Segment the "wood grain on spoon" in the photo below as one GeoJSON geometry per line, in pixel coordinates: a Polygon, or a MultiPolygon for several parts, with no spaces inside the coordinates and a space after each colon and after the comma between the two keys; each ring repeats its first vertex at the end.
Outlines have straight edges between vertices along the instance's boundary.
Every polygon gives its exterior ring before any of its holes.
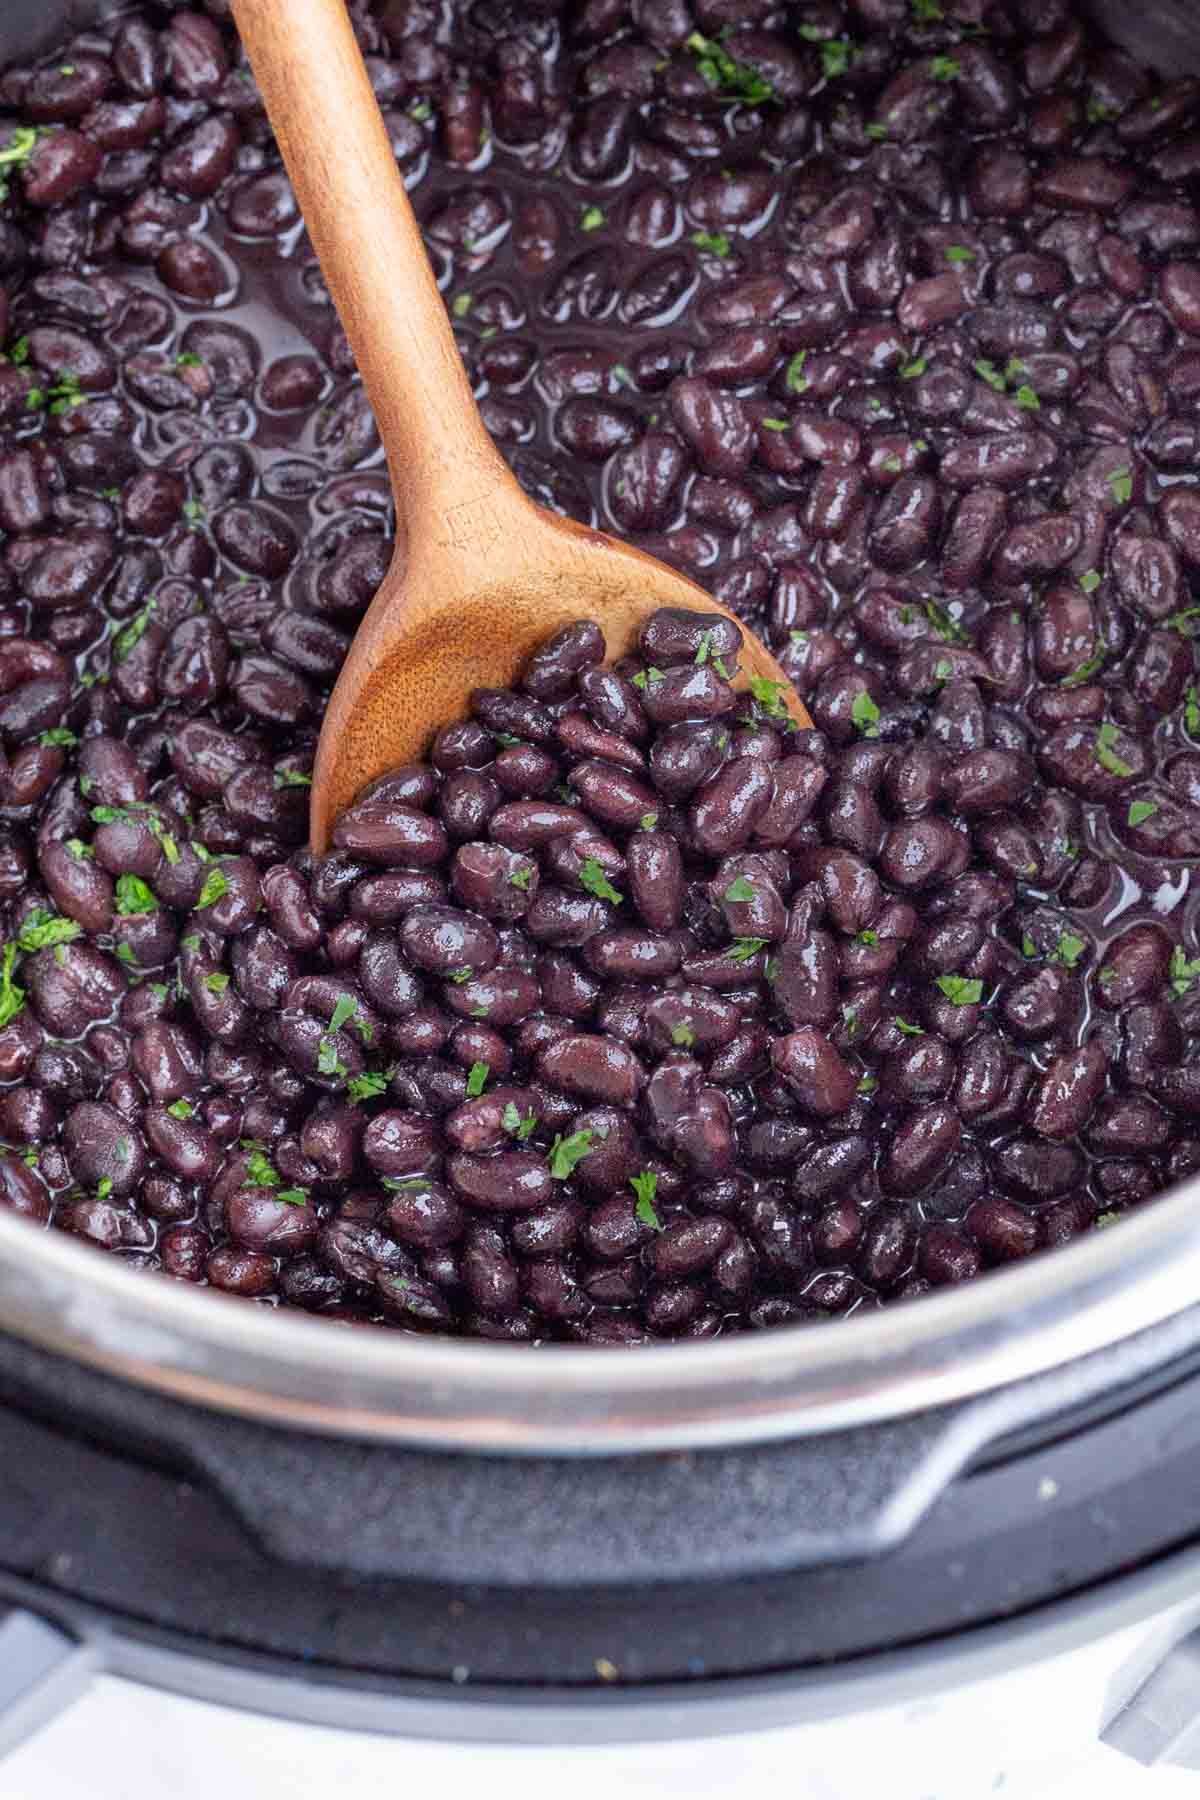
{"type": "MultiPolygon", "coordinates": [[[[544,511],[524,496],[483,426],[342,0],[234,0],[233,10],[325,278],[355,356],[385,447],[401,527],[391,566],[358,630],[329,703],[318,748],[311,799],[310,836],[314,852],[326,850],[335,818],[373,778],[423,753],[435,728],[465,716],[473,688],[508,686],[535,646],[565,623],[586,616],[601,624],[612,658],[632,650],[645,617],[662,605],[725,612],[692,582],[637,549],[544,511]]],[[[803,726],[812,722],[773,656],[747,632],[743,673],[781,683],[790,713],[803,726]]]]}

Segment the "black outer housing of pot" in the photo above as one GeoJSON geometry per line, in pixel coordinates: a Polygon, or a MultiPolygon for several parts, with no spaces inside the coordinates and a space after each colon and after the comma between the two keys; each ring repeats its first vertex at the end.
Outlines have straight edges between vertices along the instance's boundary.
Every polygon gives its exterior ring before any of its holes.
{"type": "Polygon", "coordinates": [[[938,1663],[945,1686],[961,1649],[1006,1621],[1017,1658],[1023,1637],[1062,1604],[1126,1589],[1191,1545],[1200,1553],[1200,1332],[1190,1316],[1072,1371],[1019,1391],[1046,1404],[941,1486],[918,1521],[877,1554],[797,1551],[795,1506],[821,1507],[814,1470],[835,1469],[839,1506],[847,1466],[831,1438],[680,1456],[552,1459],[460,1456],[285,1432],[167,1400],[0,1337],[0,1594],[85,1635],[101,1628],[135,1641],[152,1680],[155,1653],[182,1652],[245,1671],[234,1691],[243,1704],[281,1710],[255,1691],[255,1680],[284,1677],[381,1698],[429,1694],[465,1707],[478,1700],[612,1702],[597,1665],[645,1695],[681,1682],[696,1701],[754,1681],[841,1677],[906,1648],[938,1663]],[[707,1539],[706,1566],[672,1578],[601,1576],[588,1532],[597,1515],[630,1508],[644,1541],[707,1539]],[[444,1542],[452,1577],[413,1573],[427,1535],[444,1542]],[[758,1544],[750,1553],[731,1515],[757,1495],[758,1544]],[[390,1538],[378,1523],[403,1515],[421,1524],[390,1538]],[[312,1540],[295,1527],[298,1483],[312,1540]],[[672,1466],[682,1471],[678,1487],[661,1481],[672,1466]],[[500,1504],[477,1514],[490,1488],[500,1504]],[[534,1569],[539,1547],[551,1578],[534,1569]]]}

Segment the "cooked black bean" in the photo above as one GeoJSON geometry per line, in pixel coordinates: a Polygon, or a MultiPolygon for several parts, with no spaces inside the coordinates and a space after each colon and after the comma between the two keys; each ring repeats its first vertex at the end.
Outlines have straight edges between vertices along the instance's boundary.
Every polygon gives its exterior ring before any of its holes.
{"type": "Polygon", "coordinates": [[[371,77],[435,253],[489,427],[538,499],[674,561],[777,650],[819,729],[792,734],[769,687],[739,688],[740,627],[706,610],[657,612],[613,664],[596,623],[568,623],[459,722],[436,721],[430,757],[375,782],[338,821],[332,855],[305,852],[306,789],[325,700],[394,547],[376,429],[344,333],[311,323],[328,301],[314,263],[288,276],[299,212],[223,6],[132,15],[7,78],[11,102],[41,133],[12,180],[0,312],[0,611],[0,889],[9,1014],[0,1044],[0,1201],[182,1279],[342,1318],[508,1339],[628,1344],[805,1321],[945,1285],[1074,1236],[1196,1170],[1200,953],[1178,883],[1200,850],[1200,709],[1189,621],[1200,548],[1194,93],[1116,61],[1057,0],[975,40],[947,15],[937,42],[958,79],[936,81],[928,31],[896,0],[815,9],[819,32],[855,39],[846,74],[748,0],[594,2],[536,49],[423,12],[397,35],[364,13],[371,77]],[[773,90],[728,169],[711,91],[688,45],[694,29],[724,37],[773,90]],[[580,243],[528,157],[552,123],[583,193],[580,243]],[[444,88],[435,139],[405,108],[444,88]],[[1082,120],[1081,69],[1115,117],[1082,120]],[[463,186],[492,118],[487,172],[463,186]]]}

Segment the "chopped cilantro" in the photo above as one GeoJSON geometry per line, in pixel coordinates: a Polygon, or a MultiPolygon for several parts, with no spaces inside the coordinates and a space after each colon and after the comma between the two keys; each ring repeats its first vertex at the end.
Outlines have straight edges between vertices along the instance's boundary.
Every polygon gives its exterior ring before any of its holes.
{"type": "Polygon", "coordinates": [[[695,1034],[693,1030],[688,1024],[681,1022],[672,1028],[671,1035],[673,1044],[684,1049],[693,1047],[695,1042],[695,1034]]]}
{"type": "Polygon", "coordinates": [[[754,937],[740,937],[735,939],[729,949],[728,953],[731,959],[737,962],[746,962],[755,956],[765,947],[767,940],[762,938],[754,937]]]}
{"type": "Polygon", "coordinates": [[[1094,754],[1101,766],[1111,773],[1119,777],[1128,777],[1134,773],[1133,768],[1115,753],[1113,747],[1118,740],[1117,727],[1107,720],[1098,727],[1094,754]]]}
{"type": "Polygon", "coordinates": [[[1169,967],[1169,977],[1171,989],[1174,997],[1181,998],[1188,992],[1192,984],[1200,974],[1200,959],[1189,961],[1180,946],[1176,946],[1173,950],[1169,967]]]}
{"type": "Polygon", "coordinates": [[[803,373],[808,352],[802,349],[793,355],[788,362],[785,374],[785,385],[789,392],[804,393],[809,387],[809,380],[803,373]]]}
{"type": "Polygon", "coordinates": [[[651,831],[655,829],[658,823],[658,813],[648,813],[641,816],[639,823],[639,828],[644,831],[651,831]]]}
{"type": "Polygon", "coordinates": [[[937,55],[932,58],[930,64],[930,73],[934,80],[945,82],[955,80],[961,72],[959,62],[951,57],[944,55],[937,55]]]}
{"type": "Polygon", "coordinates": [[[135,953],[131,945],[126,942],[119,942],[115,948],[115,954],[118,960],[130,967],[138,967],[135,953]]]}
{"type": "Polygon", "coordinates": [[[481,1061],[476,1061],[471,1065],[466,1084],[466,1095],[472,1098],[481,1096],[491,1073],[489,1065],[481,1061]]]}
{"type": "Polygon", "coordinates": [[[557,1134],[548,1155],[551,1177],[557,1180],[565,1180],[570,1177],[578,1163],[591,1152],[593,1134],[591,1130],[584,1129],[575,1132],[564,1138],[557,1134]]]}
{"type": "Polygon", "coordinates": [[[723,232],[712,233],[705,231],[692,232],[691,241],[698,249],[713,254],[723,261],[731,255],[731,243],[727,234],[723,232]]]}
{"type": "Polygon", "coordinates": [[[1115,503],[1126,504],[1131,500],[1133,491],[1132,471],[1127,465],[1111,472],[1107,478],[1115,503]]]}
{"type": "Polygon", "coordinates": [[[111,1195],[114,1185],[113,1178],[105,1177],[98,1182],[96,1192],[97,1199],[102,1201],[106,1199],[111,1195]]]}
{"type": "Polygon", "coordinates": [[[1101,584],[1102,578],[1099,571],[1093,568],[1084,572],[1079,578],[1079,585],[1085,594],[1092,594],[1101,584]]]}
{"type": "Polygon", "coordinates": [[[463,292],[455,296],[451,305],[452,314],[457,319],[465,319],[470,312],[473,305],[473,296],[468,292],[463,292]]]}
{"type": "Polygon", "coordinates": [[[774,433],[783,433],[789,429],[789,422],[786,418],[772,417],[763,417],[760,422],[763,428],[774,433]]]}
{"type": "Polygon", "coordinates": [[[219,867],[213,867],[208,870],[198,898],[195,904],[195,910],[207,909],[224,897],[229,891],[229,882],[219,867]]]}
{"type": "Polygon", "coordinates": [[[878,934],[875,930],[867,928],[860,931],[857,935],[857,941],[867,946],[872,947],[877,946],[879,942],[878,934]]]}
{"type": "Polygon", "coordinates": [[[1197,629],[1195,620],[1200,617],[1200,606],[1194,606],[1182,610],[1170,615],[1166,621],[1167,627],[1176,631],[1185,636],[1195,636],[1197,629]]]}
{"type": "Polygon", "coordinates": [[[754,886],[744,877],[739,875],[731,883],[724,893],[723,898],[729,901],[742,902],[754,899],[756,894],[754,886]]]}
{"type": "Polygon", "coordinates": [[[697,59],[698,71],[707,84],[723,97],[756,105],[775,97],[773,87],[752,66],[734,60],[719,41],[695,31],[687,37],[685,46],[697,59]]]}
{"type": "Polygon", "coordinates": [[[600,863],[593,857],[583,859],[579,873],[579,879],[583,887],[596,897],[614,904],[620,904],[624,897],[609,881],[600,863]]]}
{"type": "Polygon", "coordinates": [[[928,365],[925,356],[919,356],[902,365],[900,371],[902,379],[909,380],[917,378],[925,372],[928,365]]]}
{"type": "Polygon", "coordinates": [[[533,866],[526,864],[514,870],[508,877],[509,884],[521,891],[528,891],[533,873],[533,866]]]}
{"type": "Polygon", "coordinates": [[[1186,730],[1193,735],[1200,735],[1200,694],[1194,685],[1189,685],[1185,692],[1185,706],[1184,721],[1186,730]]]}
{"type": "Polygon", "coordinates": [[[78,741],[77,735],[68,729],[61,727],[56,727],[43,732],[39,735],[38,742],[41,747],[50,747],[69,748],[75,745],[78,741]]]}
{"type": "Polygon", "coordinates": [[[502,1125],[505,1131],[517,1137],[520,1142],[528,1139],[536,1128],[537,1117],[532,1110],[523,1118],[515,1104],[511,1101],[506,1104],[502,1117],[502,1125]]]}
{"type": "Polygon", "coordinates": [[[961,624],[938,602],[931,598],[923,601],[923,609],[929,623],[940,637],[948,643],[963,643],[967,635],[961,624]]]}
{"type": "Polygon", "coordinates": [[[462,966],[448,972],[447,979],[455,985],[462,985],[472,978],[473,971],[470,966],[462,966]]]}
{"type": "Polygon", "coordinates": [[[1086,940],[1070,932],[1064,932],[1060,935],[1051,959],[1070,969],[1074,969],[1087,948],[1086,940]]]}
{"type": "Polygon", "coordinates": [[[277,790],[295,787],[312,787],[312,776],[301,771],[287,768],[274,770],[274,786],[277,790]]]}
{"type": "Polygon", "coordinates": [[[45,948],[70,942],[81,936],[82,928],[74,919],[62,917],[46,909],[38,908],[28,917],[17,938],[17,946],[23,952],[32,953],[45,948]]]}
{"type": "Polygon", "coordinates": [[[90,845],[77,838],[67,839],[65,847],[76,860],[86,860],[94,857],[94,852],[90,845]]]}
{"type": "Polygon", "coordinates": [[[329,1024],[329,1031],[338,1031],[352,1019],[356,1011],[356,1001],[351,995],[342,994],[336,1001],[329,1024]]]}
{"type": "Polygon", "coordinates": [[[646,1170],[630,1177],[629,1181],[636,1197],[635,1215],[640,1222],[656,1230],[661,1230],[662,1226],[654,1204],[657,1187],[657,1174],[652,1171],[646,1170]]]}
{"type": "Polygon", "coordinates": [[[583,232],[590,233],[601,228],[605,222],[605,214],[602,208],[596,205],[585,207],[581,216],[580,227],[583,232]]]}
{"type": "Polygon", "coordinates": [[[1158,809],[1156,803],[1148,801],[1133,801],[1129,807],[1127,817],[1127,825],[1135,827],[1145,822],[1154,816],[1158,809]]]}
{"type": "Polygon", "coordinates": [[[632,677],[633,685],[644,691],[650,686],[657,685],[665,679],[663,671],[651,665],[646,669],[639,672],[632,677]]]}
{"type": "Polygon", "coordinates": [[[936,984],[943,994],[953,1005],[960,1006],[976,1004],[981,1000],[983,988],[982,980],[975,978],[967,978],[959,975],[948,974],[936,977],[936,984]]]}
{"type": "Polygon", "coordinates": [[[851,720],[864,737],[873,738],[879,736],[880,709],[869,693],[864,688],[855,695],[851,708],[851,720]]]}
{"type": "Polygon", "coordinates": [[[888,472],[898,474],[903,472],[904,465],[900,454],[892,453],[882,459],[881,467],[888,472]]]}
{"type": "Polygon", "coordinates": [[[1017,388],[1014,397],[1017,405],[1027,410],[1040,410],[1040,401],[1034,389],[1029,384],[1023,384],[1017,388]]]}
{"type": "Polygon", "coordinates": [[[961,265],[975,261],[975,251],[969,247],[961,245],[950,245],[945,247],[944,253],[945,259],[951,263],[961,265]]]}
{"type": "Polygon", "coordinates": [[[116,910],[122,916],[146,914],[158,910],[158,899],[145,881],[129,872],[117,877],[115,892],[116,910]]]}
{"type": "Polygon", "coordinates": [[[193,1117],[194,1109],[190,1102],[182,1097],[167,1106],[166,1110],[175,1118],[181,1120],[187,1120],[193,1117]]]}
{"type": "Polygon", "coordinates": [[[156,606],[155,598],[151,599],[113,639],[114,654],[119,664],[127,659],[145,634],[156,606]]]}
{"type": "Polygon", "coordinates": [[[748,681],[748,687],[755,702],[772,718],[787,718],[788,713],[785,696],[787,692],[786,684],[763,677],[751,675],[748,681]]]}
{"type": "Polygon", "coordinates": [[[860,1079],[856,1089],[857,1093],[865,1096],[877,1090],[879,1084],[877,1077],[871,1074],[866,1074],[860,1079]]]}
{"type": "Polygon", "coordinates": [[[858,58],[859,52],[856,46],[848,39],[830,39],[823,42],[821,52],[823,71],[827,79],[836,79],[847,73],[852,61],[858,58]]]}
{"type": "Polygon", "coordinates": [[[864,126],[864,134],[873,141],[885,141],[888,135],[888,128],[885,122],[879,121],[873,121],[864,126]]]}
{"type": "Polygon", "coordinates": [[[1086,684],[1103,668],[1106,660],[1105,648],[1101,647],[1094,655],[1058,684],[1067,689],[1075,688],[1086,684]]]}
{"type": "Polygon", "coordinates": [[[357,1105],[369,1099],[378,1097],[386,1092],[390,1076],[386,1073],[367,1072],[357,1077],[351,1078],[346,1084],[347,1095],[353,1105],[357,1105]]]}
{"type": "Polygon", "coordinates": [[[203,985],[207,990],[216,994],[224,993],[230,985],[230,979],[229,974],[217,971],[203,977],[203,985]]]}

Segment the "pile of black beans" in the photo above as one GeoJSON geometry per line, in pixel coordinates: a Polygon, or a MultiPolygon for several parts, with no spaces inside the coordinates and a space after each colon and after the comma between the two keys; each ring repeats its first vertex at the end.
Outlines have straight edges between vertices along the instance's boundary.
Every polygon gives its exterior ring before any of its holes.
{"type": "Polygon", "coordinates": [[[394,0],[350,9],[488,427],[530,493],[676,562],[773,644],[816,726],[795,732],[769,683],[734,689],[739,633],[710,617],[658,614],[635,656],[611,666],[587,616],[539,652],[513,692],[476,694],[468,722],[432,721],[430,761],[394,772],[342,820],[329,858],[303,851],[313,749],[327,693],[390,556],[393,519],[377,434],[224,2],[139,6],[0,77],[0,1205],[174,1277],[334,1318],[505,1339],[630,1344],[843,1315],[959,1281],[1108,1223],[1200,1168],[1200,946],[1194,885],[1200,817],[1200,82],[1155,78],[1089,33],[1067,0],[394,0]]]}

